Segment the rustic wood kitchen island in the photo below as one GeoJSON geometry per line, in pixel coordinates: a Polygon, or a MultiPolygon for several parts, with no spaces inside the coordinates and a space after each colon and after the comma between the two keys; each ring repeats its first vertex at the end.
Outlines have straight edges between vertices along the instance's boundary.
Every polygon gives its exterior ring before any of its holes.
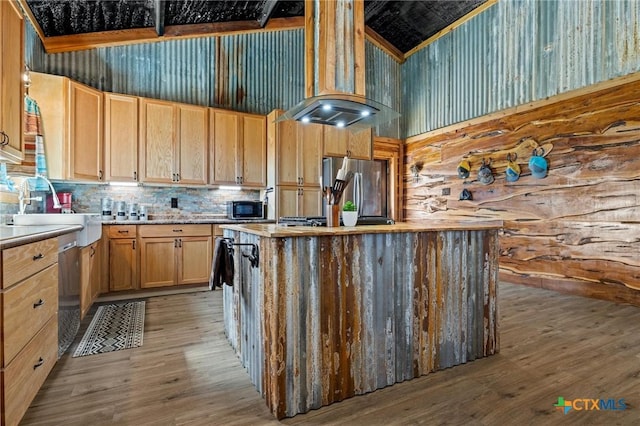
{"type": "Polygon", "coordinates": [[[252,267],[248,257],[252,251],[250,246],[234,246],[235,286],[224,286],[224,318],[227,337],[270,409],[277,418],[288,417],[439,370],[497,353],[499,348],[497,300],[498,254],[498,230],[503,226],[501,221],[448,222],[325,228],[300,226],[290,227],[268,224],[223,225],[225,237],[242,244],[256,244],[259,249],[259,267],[252,267]]]}

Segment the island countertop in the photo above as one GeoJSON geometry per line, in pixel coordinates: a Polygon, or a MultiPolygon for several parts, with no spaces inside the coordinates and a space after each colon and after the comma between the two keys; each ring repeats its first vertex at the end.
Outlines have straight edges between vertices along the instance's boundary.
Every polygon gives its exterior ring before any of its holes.
{"type": "Polygon", "coordinates": [[[240,224],[222,224],[221,228],[249,233],[254,235],[271,238],[336,235],[366,234],[375,233],[394,233],[463,230],[475,230],[498,229],[503,227],[503,220],[470,220],[468,221],[431,221],[424,223],[415,223],[401,222],[391,225],[366,225],[351,227],[340,226],[334,227],[290,226],[275,224],[254,223],[240,224]]]}

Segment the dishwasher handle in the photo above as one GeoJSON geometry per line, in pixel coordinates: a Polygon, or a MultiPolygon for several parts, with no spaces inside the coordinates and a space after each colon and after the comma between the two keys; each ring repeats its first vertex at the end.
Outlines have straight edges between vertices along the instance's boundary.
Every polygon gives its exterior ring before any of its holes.
{"type": "Polygon", "coordinates": [[[59,248],[58,252],[60,253],[66,251],[75,247],[77,247],[77,240],[76,242],[75,240],[68,243],[63,246],[59,247],[59,248]]]}

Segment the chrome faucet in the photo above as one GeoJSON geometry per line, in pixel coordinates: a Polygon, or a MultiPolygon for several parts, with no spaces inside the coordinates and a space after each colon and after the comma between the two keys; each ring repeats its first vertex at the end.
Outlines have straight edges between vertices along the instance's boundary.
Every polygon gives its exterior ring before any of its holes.
{"type": "MultiPolygon", "coordinates": [[[[34,177],[28,177],[24,178],[24,179],[19,187],[18,193],[19,207],[19,214],[25,214],[26,204],[27,201],[42,201],[42,197],[26,197],[27,192],[29,192],[29,179],[43,179],[48,185],[52,193],[53,204],[53,208],[59,209],[61,206],[59,199],[55,190],[52,184],[45,176],[41,175],[37,175],[34,177]]],[[[13,178],[8,177],[9,180],[13,178]]]]}

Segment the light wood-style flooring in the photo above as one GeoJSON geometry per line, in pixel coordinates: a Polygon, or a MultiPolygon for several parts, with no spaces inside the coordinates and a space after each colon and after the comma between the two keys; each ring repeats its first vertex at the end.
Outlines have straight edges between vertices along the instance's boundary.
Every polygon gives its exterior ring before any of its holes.
{"type": "Polygon", "coordinates": [[[78,358],[65,354],[55,367],[23,419],[23,425],[354,425],[640,425],[640,308],[503,283],[499,289],[501,328],[501,352],[497,355],[402,383],[279,422],[272,417],[226,340],[223,329],[220,291],[153,297],[147,299],[144,344],[139,348],[78,358]],[[582,398],[624,398],[628,407],[623,411],[571,411],[565,415],[553,408],[559,395],[568,400],[582,398]]]}

